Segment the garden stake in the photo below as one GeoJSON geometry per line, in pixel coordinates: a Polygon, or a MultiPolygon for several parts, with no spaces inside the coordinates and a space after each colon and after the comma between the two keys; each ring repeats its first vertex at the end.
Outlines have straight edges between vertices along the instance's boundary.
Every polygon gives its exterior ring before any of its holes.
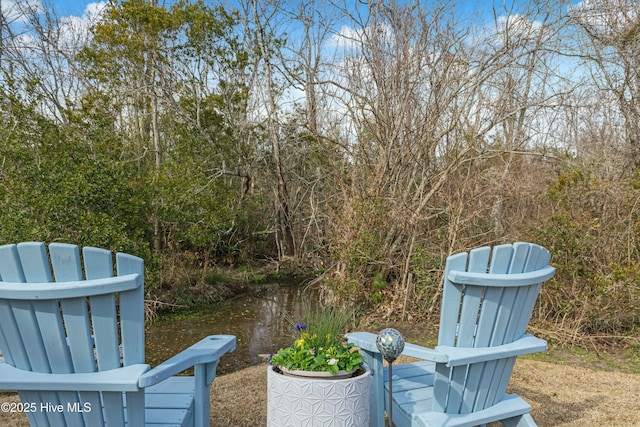
{"type": "Polygon", "coordinates": [[[392,364],[403,351],[405,342],[400,332],[392,328],[388,328],[381,331],[376,338],[376,345],[383,357],[388,362],[389,388],[389,413],[388,415],[390,427],[394,426],[392,415],[392,364]]]}

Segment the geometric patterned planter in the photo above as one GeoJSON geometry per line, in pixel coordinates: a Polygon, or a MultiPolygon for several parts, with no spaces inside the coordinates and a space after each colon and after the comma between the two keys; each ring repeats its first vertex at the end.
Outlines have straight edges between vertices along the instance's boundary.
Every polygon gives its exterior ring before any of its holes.
{"type": "Polygon", "coordinates": [[[367,367],[365,373],[355,377],[344,379],[321,379],[286,376],[274,371],[272,365],[267,365],[267,427],[364,427],[368,426],[369,418],[370,371],[367,367]]]}

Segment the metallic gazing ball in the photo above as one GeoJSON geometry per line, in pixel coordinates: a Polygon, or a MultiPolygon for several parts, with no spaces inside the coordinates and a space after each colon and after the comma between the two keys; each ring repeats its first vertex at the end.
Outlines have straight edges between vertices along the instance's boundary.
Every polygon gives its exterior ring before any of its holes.
{"type": "Polygon", "coordinates": [[[390,328],[386,328],[379,333],[376,339],[376,345],[383,357],[387,362],[392,363],[403,351],[405,343],[403,336],[396,329],[390,328]]]}

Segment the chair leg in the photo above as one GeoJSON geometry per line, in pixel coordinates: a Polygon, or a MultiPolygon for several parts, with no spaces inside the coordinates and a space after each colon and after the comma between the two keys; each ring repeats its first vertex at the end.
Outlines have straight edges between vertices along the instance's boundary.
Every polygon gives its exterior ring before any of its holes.
{"type": "Polygon", "coordinates": [[[503,425],[506,427],[537,427],[537,425],[529,413],[520,416],[502,420],[503,425]]]}
{"type": "Polygon", "coordinates": [[[385,404],[384,393],[383,368],[382,357],[380,353],[366,352],[368,351],[361,351],[366,364],[367,364],[371,370],[370,403],[370,427],[385,427],[385,404]]]}
{"type": "Polygon", "coordinates": [[[194,421],[196,427],[209,427],[211,413],[210,409],[211,399],[210,387],[216,376],[216,371],[219,361],[219,359],[213,362],[202,364],[194,364],[194,380],[195,384],[194,405],[195,413],[194,421]]]}

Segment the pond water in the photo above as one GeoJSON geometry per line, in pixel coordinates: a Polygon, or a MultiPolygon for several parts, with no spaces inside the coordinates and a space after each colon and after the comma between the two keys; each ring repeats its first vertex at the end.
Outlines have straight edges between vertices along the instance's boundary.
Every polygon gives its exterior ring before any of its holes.
{"type": "Polygon", "coordinates": [[[208,335],[223,334],[235,335],[237,339],[236,351],[223,356],[217,369],[217,374],[229,373],[264,362],[265,356],[275,352],[280,348],[291,344],[294,330],[287,319],[290,318],[301,323],[304,303],[313,301],[314,291],[304,286],[294,285],[271,284],[262,286],[257,292],[239,296],[212,306],[210,310],[192,316],[155,321],[147,326],[146,339],[146,358],[151,367],[155,366],[208,335]]]}

